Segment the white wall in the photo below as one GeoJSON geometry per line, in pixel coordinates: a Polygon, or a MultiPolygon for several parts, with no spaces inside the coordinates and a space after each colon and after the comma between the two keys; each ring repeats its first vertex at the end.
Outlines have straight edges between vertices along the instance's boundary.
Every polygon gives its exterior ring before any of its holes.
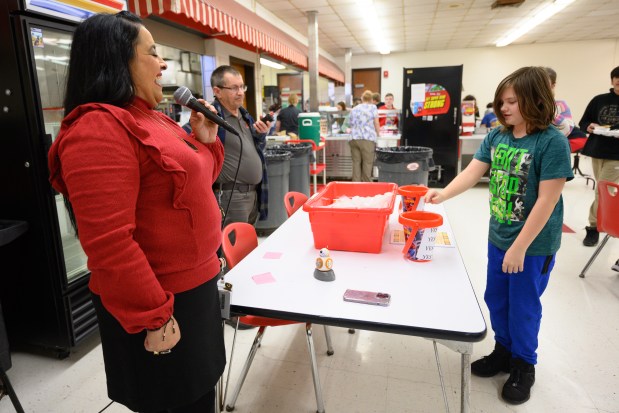
{"type": "MultiPolygon", "coordinates": [[[[270,86],[277,86],[277,74],[284,73],[290,73],[295,74],[300,72],[292,70],[281,69],[276,69],[265,66],[261,66],[261,73],[263,85],[270,86]]],[[[329,101],[328,89],[330,80],[319,75],[318,80],[318,90],[319,94],[318,99],[320,105],[326,105],[329,101]]],[[[309,99],[309,93],[310,89],[309,80],[309,73],[304,71],[305,72],[301,72],[303,76],[303,96],[305,100],[309,99]]]]}
{"type": "MultiPolygon", "coordinates": [[[[496,87],[505,76],[522,66],[550,66],[558,73],[556,92],[556,98],[565,100],[571,108],[574,118],[578,122],[586,106],[594,95],[607,92],[610,87],[610,71],[619,64],[619,39],[606,40],[540,44],[485,48],[403,53],[393,53],[389,55],[361,55],[352,57],[352,69],[378,67],[389,72],[389,78],[382,78],[382,94],[389,92],[394,93],[396,108],[402,106],[403,78],[403,68],[463,65],[463,95],[472,94],[477,98],[479,108],[482,113],[487,103],[492,101],[496,87]]],[[[344,67],[344,56],[337,61],[340,67],[344,67]]]]}

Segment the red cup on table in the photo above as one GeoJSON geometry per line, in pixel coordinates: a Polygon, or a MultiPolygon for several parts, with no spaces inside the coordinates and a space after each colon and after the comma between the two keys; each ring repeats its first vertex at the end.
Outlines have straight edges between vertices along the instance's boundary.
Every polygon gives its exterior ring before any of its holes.
{"type": "Polygon", "coordinates": [[[410,211],[399,214],[399,221],[403,226],[406,243],[402,251],[407,259],[417,262],[426,262],[432,260],[434,247],[439,227],[443,224],[443,217],[439,214],[431,212],[421,211],[410,211]]]}
{"type": "Polygon", "coordinates": [[[429,188],[424,185],[406,185],[398,187],[397,192],[401,197],[401,211],[406,212],[419,210],[423,210],[424,204],[425,204],[424,197],[427,192],[429,188]]]}

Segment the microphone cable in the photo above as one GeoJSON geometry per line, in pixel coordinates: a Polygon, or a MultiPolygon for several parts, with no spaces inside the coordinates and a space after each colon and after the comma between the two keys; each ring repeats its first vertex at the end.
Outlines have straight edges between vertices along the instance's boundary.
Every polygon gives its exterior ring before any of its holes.
{"type": "MultiPolygon", "coordinates": [[[[240,149],[239,154],[239,158],[233,180],[233,187],[230,193],[230,197],[224,210],[218,201],[218,203],[220,206],[220,210],[222,214],[221,225],[221,229],[223,232],[226,217],[229,209],[236,185],[241,163],[243,151],[243,140],[240,134],[236,135],[239,139],[240,149]]],[[[217,255],[220,261],[221,266],[220,271],[220,280],[223,280],[226,272],[227,267],[227,263],[223,251],[221,242],[217,251],[217,255]]],[[[221,199],[221,195],[224,189],[220,189],[220,195],[219,199],[221,199]]],[[[225,154],[225,148],[224,151],[225,154]]]]}
{"type": "Polygon", "coordinates": [[[243,143],[242,139],[240,135],[238,135],[240,146],[240,151],[239,158],[233,180],[233,187],[230,194],[225,210],[222,208],[223,215],[221,224],[221,228],[223,231],[225,221],[230,205],[231,201],[237,182],[238,175],[240,168],[242,158],[243,150],[243,143]]]}

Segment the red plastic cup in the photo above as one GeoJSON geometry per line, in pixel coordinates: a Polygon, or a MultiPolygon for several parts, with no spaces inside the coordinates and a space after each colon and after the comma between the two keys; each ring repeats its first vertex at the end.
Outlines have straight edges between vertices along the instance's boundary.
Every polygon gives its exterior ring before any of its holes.
{"type": "Polygon", "coordinates": [[[424,201],[424,197],[427,192],[429,188],[423,185],[405,185],[398,188],[397,192],[401,197],[401,208],[402,212],[405,212],[418,210],[422,210],[425,203],[424,201]]]}
{"type": "Polygon", "coordinates": [[[438,229],[443,223],[443,218],[440,214],[423,211],[410,211],[399,214],[399,221],[403,226],[406,243],[402,251],[407,259],[417,262],[426,262],[432,259],[435,240],[438,229]]]}

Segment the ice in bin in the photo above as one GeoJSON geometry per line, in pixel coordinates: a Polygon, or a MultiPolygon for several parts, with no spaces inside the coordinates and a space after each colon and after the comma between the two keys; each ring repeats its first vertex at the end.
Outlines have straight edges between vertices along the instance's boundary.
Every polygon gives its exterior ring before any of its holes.
{"type": "Polygon", "coordinates": [[[397,185],[393,183],[381,182],[331,182],[317,195],[309,199],[303,206],[304,211],[308,211],[314,240],[314,246],[318,249],[326,247],[332,250],[341,250],[345,251],[379,253],[382,248],[383,235],[389,216],[393,210],[397,185]],[[333,201],[343,196],[352,197],[356,196],[365,197],[371,197],[387,193],[391,194],[388,205],[382,208],[332,208],[333,201]]]}

